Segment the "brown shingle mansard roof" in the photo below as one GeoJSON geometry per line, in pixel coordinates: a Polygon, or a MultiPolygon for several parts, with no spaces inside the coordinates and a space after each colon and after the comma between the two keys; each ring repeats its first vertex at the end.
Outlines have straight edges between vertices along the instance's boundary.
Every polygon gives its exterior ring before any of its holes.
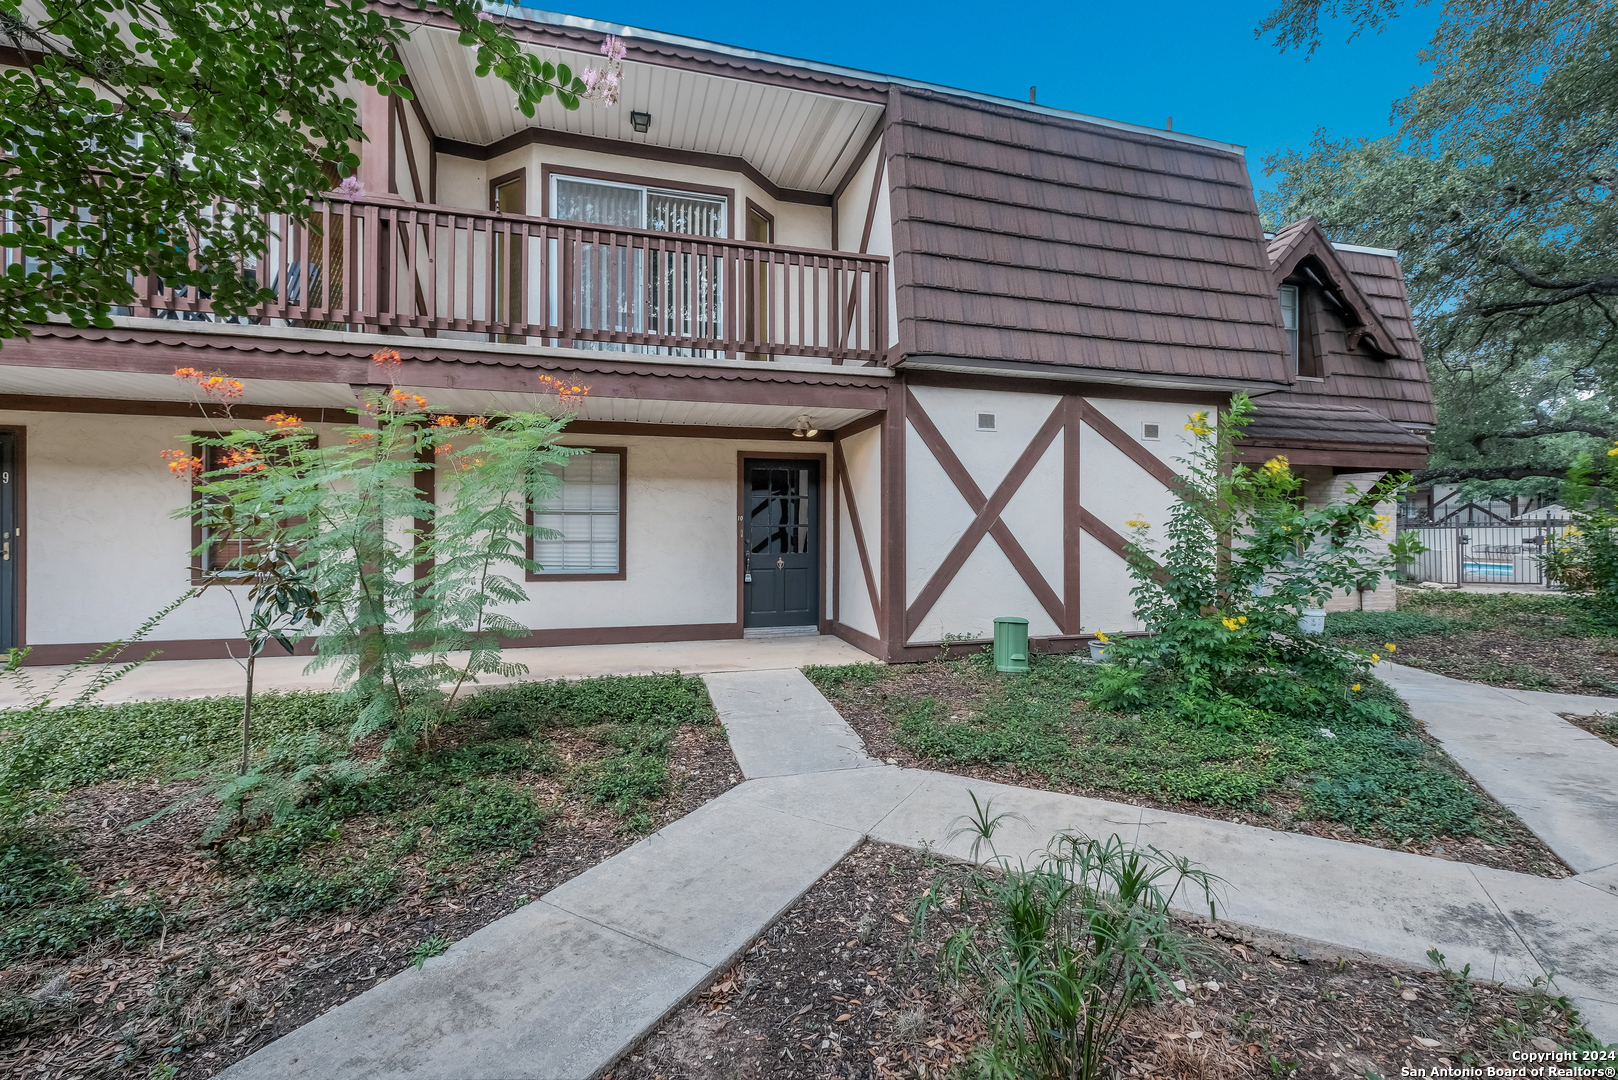
{"type": "Polygon", "coordinates": [[[890,99],[888,150],[892,167],[895,260],[900,350],[904,355],[981,358],[1104,371],[1285,383],[1287,362],[1267,254],[1244,159],[1229,151],[913,89],[896,88],[890,99]]]}

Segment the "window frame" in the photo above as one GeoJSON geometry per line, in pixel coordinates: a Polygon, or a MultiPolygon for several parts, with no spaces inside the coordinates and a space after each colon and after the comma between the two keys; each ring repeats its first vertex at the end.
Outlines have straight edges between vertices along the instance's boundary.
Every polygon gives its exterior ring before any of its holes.
{"type": "Polygon", "coordinates": [[[1297,284],[1282,283],[1278,287],[1277,298],[1281,316],[1281,326],[1284,335],[1288,335],[1290,346],[1290,374],[1295,377],[1301,374],[1302,362],[1303,316],[1303,289],[1297,284]],[[1290,291],[1292,301],[1291,305],[1294,325],[1290,330],[1286,327],[1286,316],[1287,306],[1282,298],[1290,291]]]}
{"type": "MultiPolygon", "coordinates": [[[[219,544],[233,541],[213,541],[201,555],[195,554],[205,541],[205,529],[198,514],[190,517],[192,561],[189,570],[192,585],[204,585],[210,583],[229,585],[253,583],[250,572],[239,570],[210,571],[212,550],[219,544]]],[[[223,448],[216,445],[192,443],[193,449],[203,462],[202,473],[218,470],[213,457],[223,448]]],[[[195,440],[218,439],[218,431],[194,431],[190,433],[195,440]]],[[[195,505],[198,497],[197,491],[199,476],[195,475],[190,480],[191,505],[195,505]]],[[[310,445],[318,446],[318,436],[310,445]]]]}
{"type": "Polygon", "coordinates": [[[555,208],[555,179],[575,179],[588,182],[600,182],[612,185],[664,191],[674,194],[694,194],[720,198],[725,202],[725,236],[713,239],[728,241],[736,235],[737,201],[735,188],[668,180],[659,178],[550,164],[543,164],[541,170],[541,182],[543,194],[542,216],[554,220],[555,208]]]}
{"type": "MultiPolygon", "coordinates": [[[[618,519],[618,570],[614,573],[587,572],[583,573],[536,573],[531,568],[525,569],[525,581],[532,582],[627,581],[627,510],[628,448],[621,446],[599,446],[589,445],[570,448],[589,450],[593,453],[615,455],[618,459],[618,484],[619,488],[618,519]]],[[[526,509],[527,533],[525,543],[525,555],[530,563],[535,562],[535,509],[532,500],[528,498],[526,509]]]]}

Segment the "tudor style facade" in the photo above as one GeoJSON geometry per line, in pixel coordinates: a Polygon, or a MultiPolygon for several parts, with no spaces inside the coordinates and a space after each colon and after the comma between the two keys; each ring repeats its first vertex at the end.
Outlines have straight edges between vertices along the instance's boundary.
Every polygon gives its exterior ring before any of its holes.
{"type": "MultiPolygon", "coordinates": [[[[627,42],[621,104],[566,113],[550,101],[528,122],[500,82],[477,78],[451,27],[426,11],[384,0],[379,5],[418,25],[403,55],[416,100],[363,97],[362,198],[319,200],[317,233],[283,224],[253,270],[279,297],[245,318],[216,320],[206,299],[142,281],[142,303],[102,330],[48,324],[0,351],[0,530],[0,632],[38,663],[71,661],[128,632],[188,586],[196,537],[174,514],[189,498],[159,458],[202,419],[173,370],[219,370],[245,383],[238,419],[293,408],[316,426],[344,421],[377,374],[372,353],[398,350],[397,382],[443,408],[489,414],[531,403],[544,373],[591,388],[564,440],[599,452],[573,460],[558,500],[533,512],[563,539],[538,542],[528,602],[513,610],[533,645],[709,639],[798,630],[835,634],[886,660],[936,656],[940,642],[986,640],[996,615],[1024,615],[1047,648],[1069,648],[1099,631],[1136,630],[1120,551],[1126,519],[1165,520],[1187,413],[1221,408],[1239,390],[1260,402],[1243,455],[1286,454],[1310,480],[1309,498],[1331,499],[1425,460],[1433,407],[1395,253],[1332,245],[1312,220],[1264,235],[1239,147],[1030,105],[518,8],[493,8],[532,49],[582,68],[609,32],[627,42]]],[[[170,616],[154,642],[165,658],[227,656],[240,632],[228,597],[211,593],[170,616]]],[[[1387,605],[1388,587],[1339,603],[1387,605]]]]}

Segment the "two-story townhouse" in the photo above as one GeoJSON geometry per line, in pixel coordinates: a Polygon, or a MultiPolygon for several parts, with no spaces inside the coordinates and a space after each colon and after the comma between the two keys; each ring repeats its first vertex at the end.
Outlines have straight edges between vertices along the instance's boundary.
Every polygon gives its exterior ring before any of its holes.
{"type": "MultiPolygon", "coordinates": [[[[238,418],[294,409],[317,426],[346,419],[377,376],[373,353],[398,350],[397,382],[442,407],[482,415],[527,406],[545,374],[590,386],[565,441],[596,449],[567,467],[559,500],[534,512],[564,538],[539,542],[527,603],[511,614],[532,629],[523,645],[722,639],[758,632],[831,633],[890,661],[936,655],[941,641],[984,640],[996,615],[1023,615],[1046,648],[1070,648],[1096,632],[1136,629],[1120,547],[1127,519],[1165,520],[1188,413],[1221,408],[1239,390],[1260,401],[1244,455],[1288,454],[1320,500],[1425,460],[1433,408],[1396,253],[1333,245],[1310,220],[1264,235],[1241,148],[1195,136],[523,8],[492,8],[532,50],[582,68],[610,33],[627,42],[620,104],[565,112],[550,101],[529,122],[499,81],[479,78],[447,22],[404,3],[381,4],[416,26],[403,55],[416,100],[363,98],[362,198],[320,200],[318,233],[283,225],[253,270],[279,297],[246,317],[215,319],[206,299],[142,282],[143,302],[103,331],[51,323],[0,350],[0,636],[39,663],[72,661],[128,631],[188,586],[198,536],[176,513],[190,498],[159,458],[201,420],[175,368],[218,370],[245,383],[238,418]]],[[[241,633],[228,597],[213,591],[170,616],[154,644],[166,659],[225,656],[241,633]]],[[[1389,589],[1343,603],[1388,603],[1389,589]]]]}

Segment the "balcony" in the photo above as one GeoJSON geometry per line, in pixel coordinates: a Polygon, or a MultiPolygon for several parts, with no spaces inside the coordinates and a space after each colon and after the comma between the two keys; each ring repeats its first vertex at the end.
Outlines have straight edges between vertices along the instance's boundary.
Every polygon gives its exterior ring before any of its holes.
{"type": "MultiPolygon", "coordinates": [[[[888,347],[888,260],[884,257],[363,198],[355,201],[317,200],[308,226],[277,216],[268,221],[269,244],[244,271],[276,292],[275,298],[225,321],[265,326],[303,327],[657,354],[755,360],[800,359],[835,364],[884,364],[888,347]]],[[[135,317],[214,321],[208,296],[149,278],[136,280],[135,317]]]]}

